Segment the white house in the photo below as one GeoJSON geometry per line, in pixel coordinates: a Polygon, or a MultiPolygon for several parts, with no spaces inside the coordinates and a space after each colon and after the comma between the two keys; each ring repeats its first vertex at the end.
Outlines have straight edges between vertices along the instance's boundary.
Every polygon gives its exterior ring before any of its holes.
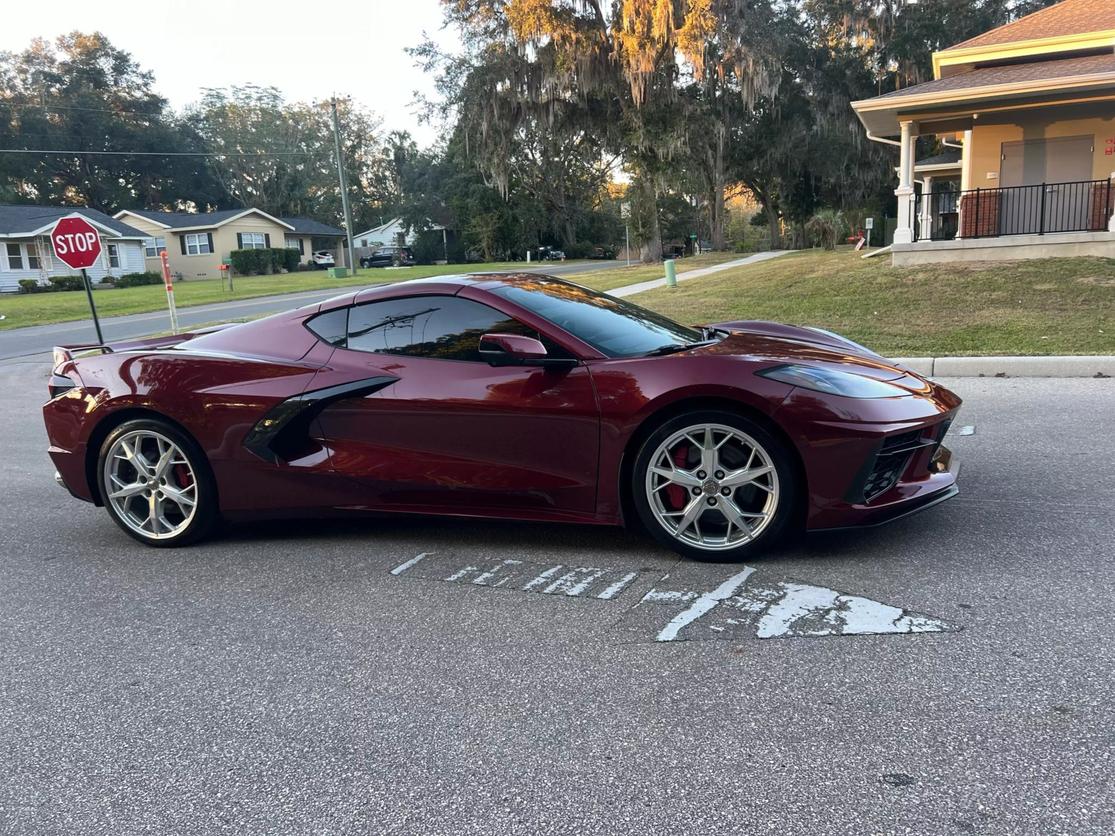
{"type": "Polygon", "coordinates": [[[83,207],[48,207],[29,205],[0,205],[0,292],[16,292],[20,290],[19,280],[33,279],[45,284],[51,276],[71,275],[76,272],[54,257],[49,235],[58,220],[71,214],[80,214],[101,232],[102,257],[87,271],[92,282],[99,283],[107,277],[116,277],[145,270],[143,243],[146,234],[101,212],[83,207]]]}
{"type": "MultiPolygon", "coordinates": [[[[408,227],[402,218],[395,218],[388,222],[354,235],[354,246],[358,249],[374,249],[385,246],[414,246],[419,230],[414,227],[408,227]]],[[[443,227],[436,224],[431,224],[425,229],[441,231],[443,227]]]]}
{"type": "Polygon", "coordinates": [[[354,247],[359,248],[377,248],[383,246],[408,246],[413,244],[416,236],[416,230],[407,227],[402,218],[395,218],[385,224],[354,234],[354,247]]]}

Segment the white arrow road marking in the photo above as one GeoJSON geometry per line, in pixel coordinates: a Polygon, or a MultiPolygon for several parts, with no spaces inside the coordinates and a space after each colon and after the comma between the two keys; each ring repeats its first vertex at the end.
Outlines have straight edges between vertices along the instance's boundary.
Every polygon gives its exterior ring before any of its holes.
{"type": "Polygon", "coordinates": [[[692,630],[684,631],[718,608],[717,624],[704,623],[710,631],[730,637],[751,631],[756,638],[804,637],[953,631],[958,628],[939,619],[911,613],[904,609],[867,598],[790,580],[753,578],[754,569],[749,567],[729,578],[712,591],[699,595],[693,592],[652,589],[641,599],[640,604],[690,604],[687,608],[674,617],[658,634],[657,641],[672,641],[695,637],[692,630]]]}
{"type": "Polygon", "coordinates": [[[784,581],[782,594],[761,616],[756,626],[756,634],[760,639],[791,635],[808,636],[929,632],[948,630],[949,626],[935,619],[907,614],[903,609],[862,597],[842,594],[830,589],[784,581]]]}
{"type": "Polygon", "coordinates": [[[658,635],[656,640],[661,642],[676,640],[681,629],[699,619],[714,608],[721,602],[731,597],[746,581],[756,570],[747,566],[744,570],[732,576],[711,592],[702,595],[693,602],[690,607],[674,617],[658,635]]]}

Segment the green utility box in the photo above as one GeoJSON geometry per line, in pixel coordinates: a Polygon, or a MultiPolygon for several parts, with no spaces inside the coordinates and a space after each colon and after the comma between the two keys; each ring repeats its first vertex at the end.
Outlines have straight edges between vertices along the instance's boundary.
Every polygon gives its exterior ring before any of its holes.
{"type": "Polygon", "coordinates": [[[343,278],[348,277],[348,269],[344,267],[332,267],[327,270],[328,277],[332,279],[343,278]]]}

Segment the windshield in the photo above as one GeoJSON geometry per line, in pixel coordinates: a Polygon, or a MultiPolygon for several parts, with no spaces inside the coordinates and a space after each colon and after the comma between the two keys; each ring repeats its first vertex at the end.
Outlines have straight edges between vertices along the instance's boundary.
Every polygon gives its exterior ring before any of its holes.
{"type": "Polygon", "coordinates": [[[590,289],[558,280],[539,277],[497,287],[492,292],[529,310],[568,332],[610,357],[632,357],[676,346],[680,347],[700,342],[704,335],[699,331],[681,325],[666,317],[633,304],[590,289]]]}

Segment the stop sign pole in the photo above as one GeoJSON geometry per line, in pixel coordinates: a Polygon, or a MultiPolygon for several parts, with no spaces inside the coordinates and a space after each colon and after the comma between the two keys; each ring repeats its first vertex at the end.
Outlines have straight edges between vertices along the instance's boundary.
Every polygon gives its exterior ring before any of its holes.
{"type": "Polygon", "coordinates": [[[98,342],[103,345],[104,341],[93,297],[91,285],[86,269],[93,265],[101,255],[102,249],[98,232],[84,217],[76,213],[58,220],[50,235],[56,257],[72,269],[80,269],[92,316],[98,342]]]}

